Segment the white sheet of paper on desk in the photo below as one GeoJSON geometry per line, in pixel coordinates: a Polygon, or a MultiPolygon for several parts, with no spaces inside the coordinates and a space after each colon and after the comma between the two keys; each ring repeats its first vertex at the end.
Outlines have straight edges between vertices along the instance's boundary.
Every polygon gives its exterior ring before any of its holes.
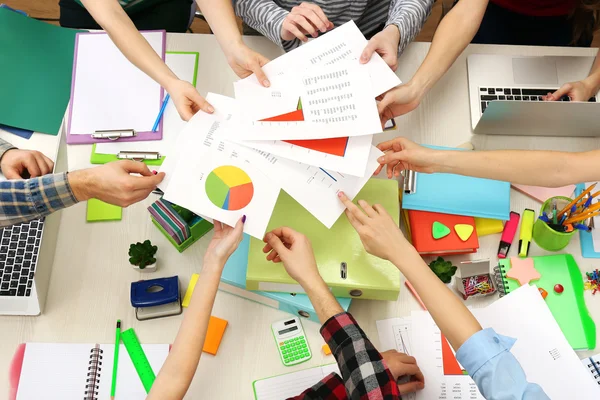
{"type": "MultiPolygon", "coordinates": [[[[289,74],[299,74],[304,70],[316,65],[335,64],[346,61],[353,61],[357,62],[368,42],[352,20],[343,25],[275,59],[264,66],[263,70],[271,81],[276,75],[289,74]]],[[[401,83],[401,81],[378,54],[374,53],[371,59],[365,66],[368,70],[369,76],[371,82],[370,97],[374,98],[401,83]]],[[[244,80],[259,84],[254,74],[244,80]]]]}
{"type": "Polygon", "coordinates": [[[337,196],[341,190],[352,200],[366,183],[378,165],[377,159],[382,153],[372,145],[367,166],[368,173],[363,177],[351,176],[293,161],[267,153],[256,151],[247,156],[251,163],[259,168],[329,229],[346,209],[337,196]]]}
{"type": "Polygon", "coordinates": [[[252,148],[271,153],[275,155],[314,166],[318,166],[327,170],[333,170],[345,174],[362,177],[366,175],[366,168],[372,144],[372,135],[359,136],[349,137],[345,151],[343,156],[338,156],[310,149],[286,142],[275,140],[266,141],[260,140],[240,140],[236,142],[252,148]]]}
{"type": "Polygon", "coordinates": [[[333,364],[325,365],[269,378],[258,380],[254,382],[255,398],[258,400],[281,400],[297,396],[320,381],[328,375],[332,373],[340,374],[338,364],[333,364]]]}
{"type": "Polygon", "coordinates": [[[274,77],[269,88],[265,88],[257,84],[241,83],[235,86],[239,90],[243,86],[244,90],[236,93],[238,111],[232,120],[233,127],[227,130],[227,136],[240,140],[288,140],[317,139],[337,137],[368,135],[382,132],[379,116],[375,99],[369,95],[371,89],[367,70],[361,65],[349,62],[344,62],[331,65],[322,65],[304,70],[299,75],[287,74],[274,77]],[[271,113],[268,108],[274,101],[266,101],[279,94],[290,108],[283,110],[279,107],[271,113]],[[290,103],[289,99],[297,96],[297,100],[290,103]]]}
{"type": "MultiPolygon", "coordinates": [[[[92,34],[78,35],[77,68],[71,100],[73,104],[70,125],[70,135],[89,135],[97,130],[134,129],[139,132],[150,132],[161,107],[161,86],[126,59],[107,34],[92,34]]],[[[141,32],[156,53],[162,55],[164,32],[141,32]]]]}
{"type": "Polygon", "coordinates": [[[249,150],[237,144],[223,140],[219,132],[222,122],[194,116],[188,123],[186,131],[191,130],[194,134],[186,134],[185,138],[177,144],[182,147],[177,155],[178,160],[164,194],[165,199],[186,208],[199,215],[204,215],[232,226],[245,214],[248,218],[244,226],[244,231],[252,236],[262,239],[264,235],[279,193],[280,188],[257,168],[249,163],[242,155],[249,150]]]}
{"type": "MultiPolygon", "coordinates": [[[[107,143],[96,143],[96,153],[103,154],[117,154],[122,151],[158,152],[161,157],[168,156],[169,151],[172,149],[178,133],[182,131],[186,124],[186,121],[182,120],[172,100],[168,101],[163,117],[163,133],[162,140],[152,141],[123,142],[115,141],[110,141],[107,143]]],[[[194,81],[196,69],[196,54],[178,53],[166,53],[166,64],[180,79],[191,83],[194,81]]]]}

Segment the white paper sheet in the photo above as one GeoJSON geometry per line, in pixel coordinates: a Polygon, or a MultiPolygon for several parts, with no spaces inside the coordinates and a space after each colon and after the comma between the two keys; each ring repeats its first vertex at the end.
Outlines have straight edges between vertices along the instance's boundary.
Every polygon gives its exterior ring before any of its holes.
{"type": "Polygon", "coordinates": [[[366,175],[366,168],[372,143],[372,135],[359,136],[349,137],[344,156],[338,156],[313,150],[282,141],[240,140],[236,142],[252,148],[271,153],[281,157],[330,170],[337,171],[341,173],[361,177],[366,175]]]}
{"type": "Polygon", "coordinates": [[[363,66],[348,61],[331,65],[323,65],[304,70],[297,75],[287,74],[274,77],[271,81],[271,87],[265,88],[257,84],[239,82],[236,86],[236,96],[238,110],[231,122],[232,128],[227,130],[227,136],[240,140],[248,139],[265,140],[320,139],[325,138],[368,135],[382,132],[375,99],[369,95],[371,89],[367,69],[363,66]],[[264,119],[281,115],[281,108],[271,111],[269,108],[274,101],[266,101],[275,98],[280,94],[283,102],[290,105],[290,109],[285,110],[284,114],[296,111],[300,98],[302,107],[302,119],[286,121],[264,121],[264,119]],[[243,92],[238,89],[244,87],[243,92]]]}
{"type": "MultiPolygon", "coordinates": [[[[292,51],[281,56],[265,65],[262,69],[270,79],[282,74],[298,74],[310,67],[323,64],[334,64],[353,59],[357,64],[359,58],[368,42],[352,20],[336,29],[307,43],[292,51]]],[[[379,55],[375,53],[369,62],[365,65],[368,70],[371,83],[370,95],[372,99],[401,83],[400,80],[379,55]]],[[[244,80],[259,84],[254,74],[244,80]]]]}
{"type": "Polygon", "coordinates": [[[304,391],[317,383],[331,373],[336,373],[340,375],[338,364],[333,364],[325,365],[264,379],[258,380],[254,382],[255,396],[257,400],[281,400],[297,396],[304,391]]]}
{"type": "Polygon", "coordinates": [[[222,140],[220,132],[222,122],[194,116],[188,123],[185,131],[191,130],[194,134],[186,135],[184,140],[178,143],[179,149],[177,165],[171,173],[170,180],[164,194],[165,199],[188,209],[194,213],[218,220],[232,226],[244,215],[248,216],[243,231],[262,240],[278,196],[280,188],[257,168],[249,163],[242,155],[248,150],[234,143],[222,140]],[[230,180],[219,174],[222,167],[232,170],[230,180]],[[244,186],[245,189],[235,189],[244,186]],[[231,210],[231,204],[236,206],[231,210]]]}
{"type": "MultiPolygon", "coordinates": [[[[161,107],[161,86],[125,58],[107,34],[95,33],[93,34],[82,34],[78,36],[77,62],[74,77],[74,91],[71,99],[73,103],[70,130],[70,135],[89,135],[98,130],[134,129],[139,132],[150,132],[161,107]]],[[[162,56],[164,32],[141,32],[156,53],[162,56]]]]}
{"type": "MultiPolygon", "coordinates": [[[[117,141],[111,141],[96,144],[96,153],[103,154],[117,154],[122,151],[158,152],[161,157],[168,156],[169,151],[172,149],[178,133],[182,131],[187,122],[181,119],[173,101],[169,99],[163,115],[163,133],[162,140],[152,141],[121,142],[117,141]]],[[[166,63],[172,71],[176,74],[178,78],[191,83],[194,81],[196,69],[196,54],[192,53],[188,54],[184,53],[166,53],[166,63]]]]}
{"type": "Polygon", "coordinates": [[[369,157],[366,176],[362,177],[341,174],[341,173],[312,166],[283,158],[267,153],[256,151],[247,157],[251,163],[259,168],[328,228],[332,226],[344,211],[345,207],[336,195],[342,190],[352,200],[366,183],[378,165],[377,159],[382,153],[372,145],[369,157]]]}

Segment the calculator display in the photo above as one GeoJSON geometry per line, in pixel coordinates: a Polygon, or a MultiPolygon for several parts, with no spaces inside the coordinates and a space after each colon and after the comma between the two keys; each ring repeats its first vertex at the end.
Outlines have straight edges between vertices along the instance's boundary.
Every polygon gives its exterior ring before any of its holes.
{"type": "Polygon", "coordinates": [[[297,330],[298,328],[297,326],[293,326],[293,327],[288,328],[278,332],[280,334],[278,335],[283,335],[283,334],[297,330]]]}

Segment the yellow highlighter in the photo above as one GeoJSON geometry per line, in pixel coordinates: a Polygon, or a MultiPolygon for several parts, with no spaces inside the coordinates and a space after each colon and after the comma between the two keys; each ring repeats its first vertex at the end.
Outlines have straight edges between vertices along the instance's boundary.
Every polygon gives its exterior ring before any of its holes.
{"type": "Polygon", "coordinates": [[[527,257],[530,246],[532,235],[533,227],[535,219],[535,212],[530,209],[525,209],[522,215],[521,222],[520,234],[519,243],[519,257],[527,257]]]}

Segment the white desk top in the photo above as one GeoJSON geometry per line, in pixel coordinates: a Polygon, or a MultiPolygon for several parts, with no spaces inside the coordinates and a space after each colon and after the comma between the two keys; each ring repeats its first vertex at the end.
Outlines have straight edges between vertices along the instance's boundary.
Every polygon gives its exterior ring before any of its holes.
{"type": "MultiPolygon", "coordinates": [[[[3,397],[8,389],[7,375],[10,361],[18,343],[31,341],[111,343],[114,339],[114,322],[120,317],[125,328],[134,327],[142,343],[172,343],[183,316],[138,322],[129,301],[130,282],[144,278],[179,275],[182,287],[186,288],[192,273],[200,271],[208,238],[203,239],[180,255],[151,223],[146,207],[154,201],[156,196],[152,195],[148,200],[124,210],[123,221],[91,224],[85,222],[85,204],[80,204],[63,212],[54,265],[45,312],[40,317],[0,317],[2,344],[0,351],[0,391],[3,397]],[[147,275],[134,272],[128,264],[127,250],[130,243],[147,239],[158,245],[159,269],[157,273],[147,275]]],[[[251,381],[335,361],[331,356],[322,356],[321,348],[323,341],[318,332],[319,325],[309,321],[302,321],[314,356],[310,361],[295,367],[284,367],[279,359],[270,330],[270,323],[288,316],[284,313],[219,291],[212,314],[228,320],[229,324],[217,356],[203,354],[197,373],[186,398],[231,398],[252,399],[251,381]]],[[[397,120],[399,133],[421,143],[455,146],[471,139],[465,54],[463,55],[414,112],[397,120]]],[[[198,87],[203,96],[208,91],[233,96],[232,83],[236,77],[227,64],[213,36],[195,34],[169,34],[167,49],[177,51],[200,51],[198,87]]],[[[375,320],[409,315],[420,307],[403,285],[397,302],[354,300],[351,311],[375,345],[379,343],[375,320]]],[[[583,150],[600,146],[600,138],[510,138],[481,136],[472,139],[477,149],[520,148],[583,150]]],[[[481,53],[527,55],[593,55],[595,50],[587,49],[494,46],[472,45],[465,53],[481,53]]],[[[417,43],[409,46],[400,60],[398,74],[404,82],[410,78],[426,54],[429,44],[417,43]]],[[[69,169],[88,168],[91,145],[68,146],[69,169]]],[[[600,266],[600,260],[581,259],[577,234],[566,250],[574,254],[583,272],[600,266]]],[[[499,238],[495,235],[482,238],[480,251],[473,258],[489,257],[495,260],[499,238]]],[[[248,44],[268,57],[274,57],[281,52],[265,38],[247,38],[248,44]]],[[[539,204],[512,190],[511,195],[512,210],[520,212],[525,208],[539,209],[539,204]]],[[[28,141],[12,141],[23,148],[30,146],[38,149],[55,144],[41,134],[28,141]]],[[[594,320],[600,321],[600,296],[593,297],[586,291],[587,304],[594,320]]],[[[394,137],[393,132],[376,136],[378,142],[394,137]]],[[[487,304],[490,299],[483,302],[470,300],[466,303],[475,307],[487,304]]],[[[0,132],[0,137],[12,140],[15,136],[0,132]]],[[[532,245],[532,256],[544,253],[532,245]]]]}

